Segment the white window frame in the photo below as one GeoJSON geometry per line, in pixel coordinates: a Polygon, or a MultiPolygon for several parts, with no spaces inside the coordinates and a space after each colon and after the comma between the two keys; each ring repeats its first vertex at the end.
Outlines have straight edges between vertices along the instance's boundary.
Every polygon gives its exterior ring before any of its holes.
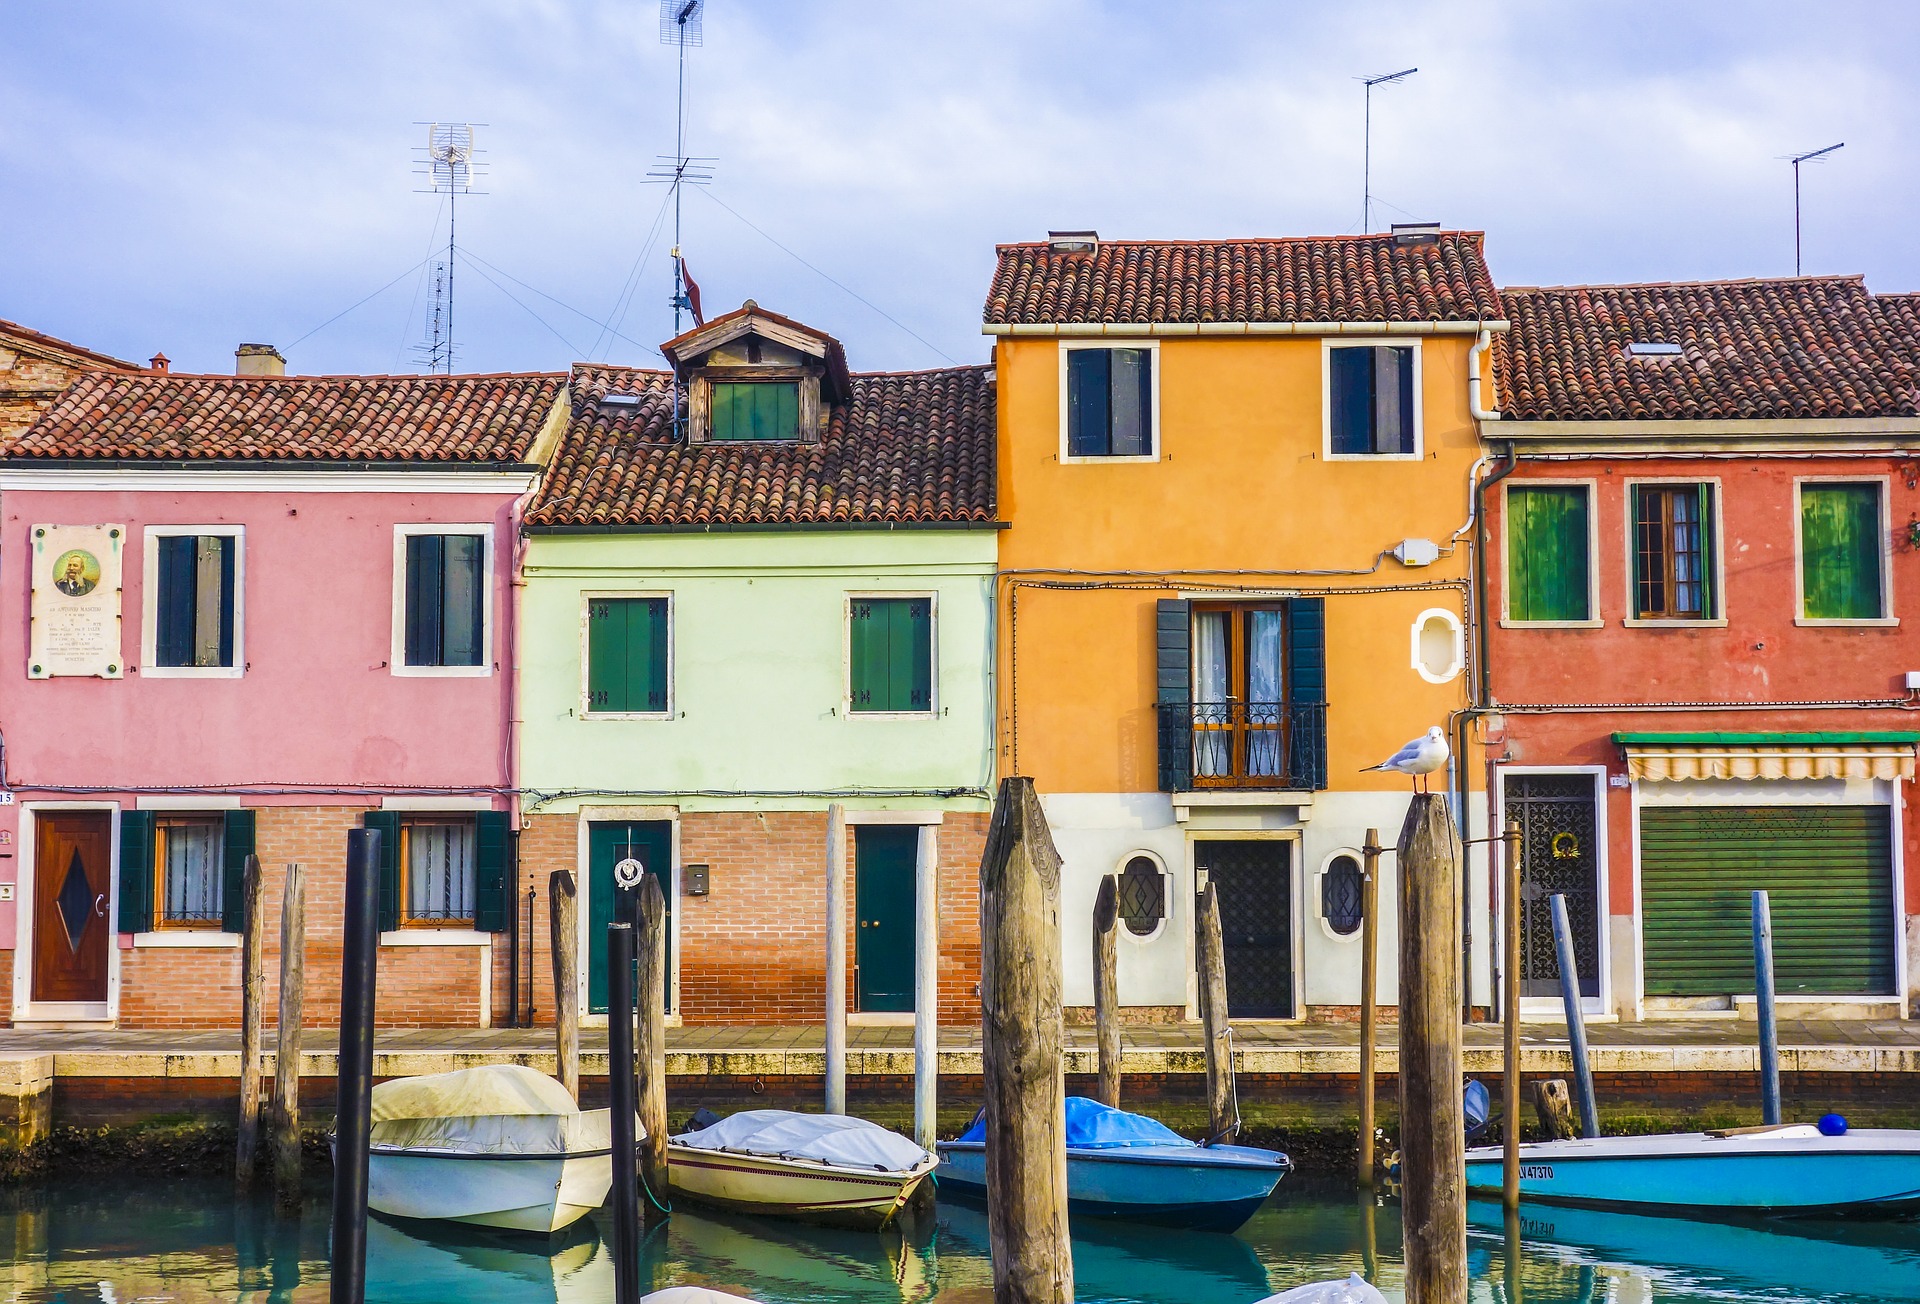
{"type": "Polygon", "coordinates": [[[923,720],[940,717],[942,711],[940,684],[940,650],[941,628],[938,591],[929,590],[894,591],[848,591],[844,597],[841,621],[842,642],[841,715],[848,720],[923,720]],[[851,606],[859,600],[907,600],[925,597],[930,603],[930,705],[925,711],[854,711],[852,701],[851,664],[851,606]]]}
{"type": "Polygon", "coordinates": [[[1891,478],[1886,475],[1823,474],[1794,477],[1792,510],[1794,552],[1793,556],[1795,604],[1793,624],[1806,627],[1896,627],[1901,623],[1897,616],[1893,584],[1891,506],[1891,478]],[[1880,501],[1880,555],[1882,607],[1883,616],[1871,618],[1813,618],[1805,615],[1803,530],[1803,488],[1809,484],[1878,484],[1880,501]]]}
{"type": "Polygon", "coordinates": [[[1097,339],[1068,339],[1059,341],[1059,428],[1057,461],[1064,465],[1148,464],[1160,462],[1162,450],[1160,341],[1143,337],[1104,337],[1097,339]],[[1070,405],[1068,356],[1071,352],[1090,349],[1133,349],[1147,352],[1150,356],[1150,439],[1152,451],[1149,455],[1110,455],[1076,456],[1069,452],[1070,440],[1069,419],[1070,405]]]}
{"type": "Polygon", "coordinates": [[[1519,481],[1508,480],[1501,487],[1500,548],[1500,626],[1504,628],[1529,629],[1596,629],[1605,627],[1600,601],[1599,494],[1598,483],[1594,479],[1530,477],[1519,481]],[[1511,582],[1510,494],[1516,488],[1523,489],[1583,487],[1588,495],[1589,601],[1590,616],[1587,620],[1567,621],[1522,620],[1512,617],[1510,612],[1511,582]]]}
{"type": "MultiPolygon", "coordinates": [[[[1360,942],[1365,934],[1365,920],[1350,933],[1342,933],[1332,927],[1324,913],[1324,881],[1336,860],[1349,857],[1359,866],[1363,881],[1362,889],[1364,894],[1364,878],[1367,872],[1366,857],[1360,848],[1340,847],[1327,853],[1314,873],[1308,890],[1311,895],[1314,917],[1324,935],[1335,944],[1352,944],[1360,942]]],[[[1374,873],[1380,873],[1376,862],[1374,873]]]]}
{"type": "Polygon", "coordinates": [[[1377,337],[1325,338],[1321,339],[1322,459],[1329,462],[1368,463],[1414,462],[1424,460],[1424,416],[1423,347],[1420,338],[1405,336],[1381,336],[1377,337]],[[1335,453],[1332,448],[1331,417],[1331,354],[1335,349],[1387,347],[1412,349],[1413,449],[1412,453],[1335,453]]]}
{"type": "Polygon", "coordinates": [[[1112,872],[1116,880],[1116,891],[1128,865],[1133,859],[1144,858],[1152,862],[1160,876],[1162,897],[1161,917],[1154,930],[1146,934],[1135,934],[1127,924],[1124,915],[1116,914],[1116,933],[1133,944],[1144,946],[1154,943],[1165,934],[1174,913],[1174,901],[1172,889],[1173,877],[1164,857],[1158,852],[1145,848],[1137,848],[1123,853],[1118,859],[1112,872]]]}
{"type": "Polygon", "coordinates": [[[1727,628],[1727,594],[1725,585],[1724,484],[1718,476],[1664,476],[1625,478],[1622,509],[1625,594],[1622,623],[1624,628],[1727,628]],[[1643,618],[1633,614],[1637,608],[1637,577],[1635,491],[1641,487],[1672,487],[1709,484],[1713,489],[1713,519],[1710,524],[1714,559],[1714,570],[1711,580],[1717,613],[1714,617],[1701,619],[1643,618]]]}
{"type": "Polygon", "coordinates": [[[398,524],[394,526],[392,622],[389,667],[391,675],[406,677],[490,677],[493,673],[495,561],[494,528],[490,522],[450,522],[436,523],[398,524]],[[427,535],[478,535],[482,540],[482,662],[476,666],[413,666],[405,663],[406,621],[406,550],[408,538],[427,535]]]}
{"type": "Polygon", "coordinates": [[[675,686],[676,668],[676,612],[673,592],[665,590],[583,590],[580,595],[580,719],[591,721],[661,721],[674,719],[676,710],[675,686]],[[595,600],[664,599],[666,603],[666,707],[660,711],[595,711],[590,708],[590,605],[595,600]]]}
{"type": "Polygon", "coordinates": [[[1461,674],[1465,665],[1465,643],[1463,623],[1458,615],[1444,608],[1428,608],[1415,616],[1410,633],[1410,654],[1411,666],[1426,682],[1437,685],[1449,683],[1461,674]],[[1422,633],[1429,621],[1437,618],[1443,620],[1450,631],[1452,646],[1451,658],[1445,671],[1437,676],[1428,669],[1422,657],[1422,633]]]}
{"type": "Polygon", "coordinates": [[[246,546],[244,525],[146,525],[142,527],[142,618],[140,675],[147,678],[238,679],[245,675],[244,624],[246,546]],[[233,638],[233,666],[157,666],[158,566],[158,543],[161,537],[223,537],[235,540],[233,638]]]}

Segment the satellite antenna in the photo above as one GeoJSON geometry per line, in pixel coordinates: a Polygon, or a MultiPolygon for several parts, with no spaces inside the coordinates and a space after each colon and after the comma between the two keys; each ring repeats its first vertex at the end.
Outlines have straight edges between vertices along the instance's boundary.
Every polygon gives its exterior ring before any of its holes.
{"type": "Polygon", "coordinates": [[[1417,66],[1396,72],[1362,79],[1365,90],[1363,153],[1363,234],[1371,234],[1370,181],[1370,102],[1372,89],[1379,85],[1395,84],[1417,72],[1417,66]]]}
{"type": "MultiPolygon", "coordinates": [[[[712,179],[711,158],[689,158],[685,151],[686,106],[686,50],[703,44],[703,22],[706,0],[661,0],[659,34],[661,43],[677,46],[678,76],[676,107],[676,152],[669,166],[657,167],[647,175],[654,179],[667,181],[672,187],[674,230],[672,252],[674,288],[670,302],[673,312],[673,333],[676,338],[681,332],[682,313],[692,307],[687,294],[681,250],[681,197],[684,184],[706,184],[712,179]]],[[[672,411],[677,437],[681,421],[678,371],[676,367],[672,411]]]]}
{"type": "Polygon", "coordinates": [[[457,197],[463,194],[485,193],[473,190],[473,181],[484,169],[474,143],[474,130],[476,123],[420,123],[427,128],[427,143],[416,171],[428,177],[431,183],[422,193],[445,194],[448,203],[449,229],[446,258],[436,270],[435,299],[429,343],[422,347],[429,373],[439,371],[450,375],[454,357],[454,273],[457,197]]]}
{"type": "Polygon", "coordinates": [[[1801,215],[1800,192],[1800,165],[1830,155],[1844,147],[1844,141],[1819,149],[1789,156],[1793,168],[1794,182],[1795,276],[1801,276],[1801,215]]]}

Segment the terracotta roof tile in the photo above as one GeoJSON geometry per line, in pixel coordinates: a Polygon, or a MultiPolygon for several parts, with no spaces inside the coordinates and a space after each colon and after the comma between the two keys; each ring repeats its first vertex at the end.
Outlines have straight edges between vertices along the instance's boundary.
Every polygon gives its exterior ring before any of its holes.
{"type": "Polygon", "coordinates": [[[564,386],[566,375],[255,377],[96,372],[79,378],[5,453],[9,458],[517,463],[525,460],[564,386]]]}
{"type": "Polygon", "coordinates": [[[1101,241],[1093,252],[1056,252],[1045,242],[1003,245],[983,313],[988,324],[1268,322],[1473,321],[1501,318],[1500,302],[1484,260],[1480,232],[1443,232],[1437,241],[1399,243],[1390,235],[1199,242],[1101,241]]]}
{"type": "Polygon", "coordinates": [[[854,374],[850,402],[832,407],[829,425],[817,443],[675,442],[671,421],[671,373],[582,363],[573,369],[573,413],[526,519],[530,526],[631,526],[900,522],[991,522],[995,517],[995,391],[992,369],[979,366],[906,373],[854,374]],[[601,402],[609,394],[639,396],[639,404],[617,406],[601,402]]]}
{"type": "Polygon", "coordinates": [[[10,337],[24,344],[42,350],[55,357],[78,364],[88,364],[117,369],[133,370],[139,366],[58,338],[12,321],[0,319],[0,343],[10,337]]]}
{"type": "Polygon", "coordinates": [[[1504,415],[1517,420],[1567,420],[1884,417],[1920,414],[1920,373],[1915,345],[1920,315],[1904,296],[1872,296],[1858,277],[1806,277],[1766,280],[1502,289],[1512,329],[1494,345],[1496,392],[1504,415]],[[1675,356],[1634,356],[1627,346],[1640,341],[1680,345],[1675,356]]]}

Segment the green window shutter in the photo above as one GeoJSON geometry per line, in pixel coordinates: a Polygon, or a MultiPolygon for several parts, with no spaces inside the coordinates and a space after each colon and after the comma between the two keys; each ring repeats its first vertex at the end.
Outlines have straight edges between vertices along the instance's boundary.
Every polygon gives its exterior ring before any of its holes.
{"type": "Polygon", "coordinates": [[[1152,351],[1143,349],[1116,349],[1111,352],[1111,453],[1116,456],[1147,456],[1153,453],[1151,386],[1152,351]]]}
{"type": "Polygon", "coordinates": [[[241,933],[245,927],[243,878],[246,859],[255,853],[256,837],[256,812],[252,810],[233,810],[225,813],[222,847],[222,929],[230,933],[241,933]]]}
{"type": "Polygon", "coordinates": [[[668,601],[664,598],[590,599],[588,613],[588,712],[662,712],[668,708],[668,601]]]}
{"type": "Polygon", "coordinates": [[[616,599],[590,599],[588,603],[587,639],[588,680],[586,709],[589,713],[622,711],[626,709],[627,624],[623,608],[616,599]]]}
{"type": "Polygon", "coordinates": [[[378,810],[365,812],[361,826],[380,831],[378,902],[379,929],[391,932],[400,926],[400,915],[398,864],[401,815],[397,812],[378,810]]]}
{"type": "Polygon", "coordinates": [[[709,394],[709,438],[718,441],[757,440],[794,440],[798,435],[798,382],[713,382],[709,394]]]}
{"type": "Polygon", "coordinates": [[[1508,615],[1516,621],[1574,621],[1590,619],[1589,499],[1585,486],[1510,486],[1507,492],[1507,548],[1508,615]]]}
{"type": "Polygon", "coordinates": [[[118,931],[122,933],[140,933],[152,930],[153,904],[152,864],[154,847],[154,814],[148,811],[124,810],[120,813],[120,876],[118,910],[118,931]]]}
{"type": "Polygon", "coordinates": [[[644,686],[644,710],[664,713],[670,706],[669,661],[669,640],[670,636],[669,603],[666,598],[642,599],[636,606],[635,617],[646,629],[645,660],[638,668],[644,673],[640,681],[644,686]]]}
{"type": "Polygon", "coordinates": [[[480,666],[485,660],[484,600],[486,583],[484,539],[478,535],[448,535],[443,538],[443,614],[441,620],[441,664],[451,666],[480,666]]]}
{"type": "Polygon", "coordinates": [[[854,599],[849,606],[849,705],[852,712],[886,711],[888,696],[888,614],[882,602],[870,599],[854,599]]]}
{"type": "Polygon", "coordinates": [[[405,626],[404,653],[407,665],[421,666],[436,665],[440,662],[443,568],[442,537],[434,535],[407,536],[405,575],[405,626]]]}
{"type": "Polygon", "coordinates": [[[514,884],[510,872],[510,840],[507,812],[483,811],[476,814],[475,873],[475,928],[479,932],[498,933],[507,931],[513,907],[514,884]]]}
{"type": "Polygon", "coordinates": [[[1067,352],[1068,380],[1068,453],[1072,456],[1102,456],[1111,452],[1111,373],[1112,351],[1105,349],[1076,349],[1067,352]]]}
{"type": "MultiPolygon", "coordinates": [[[[1286,602],[1285,673],[1289,708],[1327,702],[1325,598],[1294,598],[1286,602]]],[[[1288,712],[1293,722],[1288,731],[1288,775],[1305,780],[1317,791],[1327,787],[1327,743],[1324,711],[1309,713],[1288,712]]]]}
{"type": "Polygon", "coordinates": [[[1155,652],[1156,702],[1158,706],[1158,773],[1160,790],[1170,792],[1182,791],[1192,787],[1191,744],[1192,720],[1189,708],[1191,700],[1191,602],[1183,599],[1158,599],[1155,604],[1155,652]]]}
{"type": "Polygon", "coordinates": [[[1801,536],[1804,616],[1814,619],[1874,619],[1884,614],[1881,590],[1880,490],[1876,484],[1804,484],[1801,488],[1801,536]]]}
{"type": "Polygon", "coordinates": [[[195,619],[195,539],[188,536],[162,536],[157,539],[157,577],[155,643],[155,660],[158,665],[168,667],[191,665],[195,619]]]}
{"type": "Polygon", "coordinates": [[[888,710],[899,712],[925,712],[931,710],[931,601],[927,599],[888,600],[888,710]]]}
{"type": "Polygon", "coordinates": [[[1698,507],[1701,602],[1700,619],[1714,619],[1718,617],[1719,597],[1716,586],[1716,572],[1717,562],[1715,550],[1716,522],[1713,484],[1703,483],[1698,486],[1698,507]]]}

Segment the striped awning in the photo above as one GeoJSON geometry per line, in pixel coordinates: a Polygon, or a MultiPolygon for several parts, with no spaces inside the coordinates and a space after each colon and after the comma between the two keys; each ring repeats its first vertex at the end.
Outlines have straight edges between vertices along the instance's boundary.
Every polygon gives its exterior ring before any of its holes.
{"type": "Polygon", "coordinates": [[[1628,778],[1653,781],[1703,780],[1914,779],[1916,771],[1916,744],[1920,744],[1920,734],[1889,733],[1775,734],[1614,734],[1626,754],[1628,778]]]}

